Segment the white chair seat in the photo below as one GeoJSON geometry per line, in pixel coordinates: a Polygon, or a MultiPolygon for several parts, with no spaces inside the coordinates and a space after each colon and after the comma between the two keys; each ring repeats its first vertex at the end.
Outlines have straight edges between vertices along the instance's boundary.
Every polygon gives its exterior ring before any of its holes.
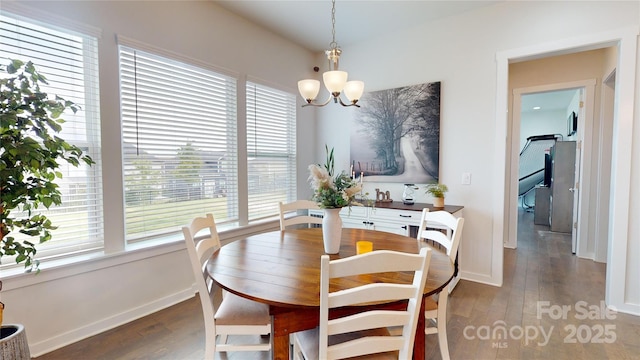
{"type": "Polygon", "coordinates": [[[214,317],[217,325],[251,325],[262,326],[269,325],[271,320],[270,318],[268,305],[243,298],[232,293],[226,293],[214,317]]]}

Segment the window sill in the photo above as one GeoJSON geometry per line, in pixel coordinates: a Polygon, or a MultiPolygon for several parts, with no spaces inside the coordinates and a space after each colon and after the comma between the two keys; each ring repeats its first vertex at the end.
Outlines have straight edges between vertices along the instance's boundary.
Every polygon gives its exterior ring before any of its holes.
{"type": "MultiPolygon", "coordinates": [[[[161,238],[137,243],[127,246],[125,251],[107,254],[102,250],[94,251],[52,260],[42,260],[39,273],[31,272],[27,274],[22,266],[18,266],[2,270],[3,291],[7,291],[50,281],[65,277],[78,275],[84,273],[94,271],[127,263],[141,260],[179,251],[185,251],[184,239],[180,233],[161,238]]],[[[247,226],[219,229],[219,234],[223,245],[232,241],[257,233],[279,229],[279,223],[276,219],[270,218],[247,226]]]]}

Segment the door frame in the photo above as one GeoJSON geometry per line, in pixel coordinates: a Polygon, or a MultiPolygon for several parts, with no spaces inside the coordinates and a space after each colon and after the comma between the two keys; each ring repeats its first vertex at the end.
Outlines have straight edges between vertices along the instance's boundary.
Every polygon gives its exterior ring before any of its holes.
{"type": "Polygon", "coordinates": [[[505,192],[509,177],[506,160],[509,153],[507,147],[509,143],[508,124],[508,71],[510,62],[521,61],[537,58],[614,46],[618,46],[619,51],[615,94],[616,104],[614,111],[614,144],[612,156],[611,203],[609,217],[610,223],[608,235],[609,248],[607,265],[605,302],[623,312],[640,314],[640,305],[625,302],[627,259],[626,249],[628,244],[630,199],[628,190],[630,189],[632,161],[632,139],[634,119],[636,68],[639,26],[632,26],[626,28],[554,41],[548,43],[496,52],[496,137],[493,160],[495,179],[493,190],[495,200],[492,210],[493,216],[492,262],[491,275],[498,285],[502,285],[504,262],[504,239],[509,230],[508,223],[505,219],[508,214],[508,199],[505,192]]]}
{"type": "MultiPolygon", "coordinates": [[[[615,95],[615,78],[617,70],[613,69],[611,73],[604,78],[601,90],[601,119],[599,133],[599,141],[601,145],[598,155],[598,166],[602,168],[611,168],[613,128],[612,124],[613,122],[615,95]]],[[[608,250],[608,242],[606,241],[609,227],[609,215],[610,193],[607,191],[599,191],[596,198],[598,211],[596,215],[595,231],[595,254],[594,259],[598,262],[606,263],[608,250]]],[[[599,174],[597,180],[598,186],[604,189],[610,189],[611,175],[599,174]]]]}
{"type": "Polygon", "coordinates": [[[512,109],[513,113],[510,140],[510,166],[509,186],[505,189],[508,202],[508,235],[503,246],[507,248],[517,248],[518,200],[518,177],[520,142],[521,104],[521,96],[527,94],[573,89],[584,89],[583,96],[584,105],[579,111],[578,137],[576,143],[582,143],[582,150],[575,149],[580,157],[580,164],[576,178],[580,180],[577,193],[578,209],[574,216],[577,220],[578,227],[573,229],[576,239],[578,256],[585,257],[590,257],[579,245],[586,242],[583,235],[587,234],[586,221],[582,221],[584,215],[588,214],[589,204],[588,192],[581,189],[589,189],[591,185],[590,180],[592,149],[595,89],[596,79],[583,80],[513,89],[513,102],[512,109]]]}

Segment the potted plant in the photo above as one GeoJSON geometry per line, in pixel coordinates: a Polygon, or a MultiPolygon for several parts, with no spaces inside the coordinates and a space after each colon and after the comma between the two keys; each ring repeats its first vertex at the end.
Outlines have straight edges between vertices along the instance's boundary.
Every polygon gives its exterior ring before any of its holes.
{"type": "MultiPolygon", "coordinates": [[[[19,60],[10,60],[8,64],[0,64],[0,180],[0,262],[7,257],[14,257],[17,264],[24,263],[26,271],[38,270],[38,261],[34,258],[37,244],[51,240],[51,231],[56,228],[46,216],[35,212],[40,208],[61,204],[61,193],[55,180],[63,177],[59,169],[61,160],[77,167],[82,162],[91,165],[95,162],[78,147],[68,143],[57,135],[61,131],[64,120],[60,117],[66,110],[77,111],[79,106],[58,96],[51,96],[40,90],[40,84],[47,84],[46,78],[38,72],[32,62],[25,63],[19,60]],[[11,234],[17,232],[38,240],[17,239],[11,234]]],[[[2,337],[9,333],[13,334],[7,338],[16,338],[15,331],[6,330],[3,325],[2,337]]],[[[0,355],[5,350],[3,343],[5,339],[0,339],[0,355]]],[[[25,353],[15,354],[13,358],[22,358],[25,353]]],[[[22,326],[17,325],[18,331],[23,333],[22,326]]],[[[26,337],[21,341],[26,343],[26,337]]]]}
{"type": "Polygon", "coordinates": [[[444,208],[444,200],[445,194],[448,190],[448,188],[445,184],[437,183],[433,183],[426,186],[426,193],[433,197],[433,204],[434,208],[444,208]]]}

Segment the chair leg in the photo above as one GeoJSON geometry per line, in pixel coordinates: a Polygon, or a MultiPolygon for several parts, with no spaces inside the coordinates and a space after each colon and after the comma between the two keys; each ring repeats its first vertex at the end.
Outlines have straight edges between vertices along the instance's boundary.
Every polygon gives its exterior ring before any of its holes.
{"type": "Polygon", "coordinates": [[[292,353],[291,355],[293,360],[305,360],[304,356],[301,351],[300,346],[300,345],[295,337],[295,335],[291,334],[290,341],[292,344],[292,353]]]}
{"type": "Polygon", "coordinates": [[[441,355],[442,359],[445,360],[449,360],[450,358],[449,354],[447,337],[446,328],[446,321],[438,321],[438,338],[441,355]]]}
{"type": "Polygon", "coordinates": [[[438,339],[441,355],[442,360],[449,360],[450,358],[448,346],[447,333],[446,325],[447,321],[447,317],[446,313],[448,300],[448,294],[445,289],[440,295],[438,303],[437,330],[438,339]]]}
{"type": "Polygon", "coordinates": [[[206,323],[205,326],[205,360],[215,360],[216,344],[216,333],[214,328],[212,324],[206,323]]]}
{"type": "Polygon", "coordinates": [[[210,342],[211,341],[206,341],[205,348],[205,359],[208,360],[214,360],[215,356],[215,345],[210,342]]]}

